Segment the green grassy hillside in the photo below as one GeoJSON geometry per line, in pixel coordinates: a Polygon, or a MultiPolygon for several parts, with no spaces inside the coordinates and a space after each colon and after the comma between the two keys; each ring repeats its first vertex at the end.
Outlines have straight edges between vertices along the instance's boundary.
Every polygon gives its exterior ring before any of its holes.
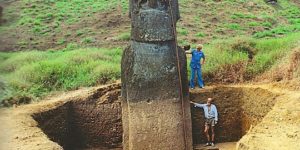
{"type": "MultiPolygon", "coordinates": [[[[127,44],[130,37],[130,21],[127,14],[128,8],[127,0],[74,0],[70,1],[62,0],[0,0],[0,3],[4,8],[0,29],[0,50],[10,52],[0,52],[0,105],[8,106],[17,103],[25,103],[38,99],[55,91],[64,91],[77,89],[81,87],[92,86],[118,80],[120,76],[120,63],[122,51],[127,44]]],[[[277,81],[295,79],[299,80],[299,64],[300,52],[299,48],[300,38],[300,3],[296,0],[278,0],[278,5],[270,5],[261,0],[246,1],[242,0],[180,0],[181,18],[177,25],[178,39],[180,45],[190,44],[194,46],[199,43],[203,43],[208,62],[202,67],[206,83],[236,83],[252,81],[260,81],[266,78],[270,81],[277,81]]]]}
{"type": "MultiPolygon", "coordinates": [[[[129,39],[130,23],[128,16],[128,0],[74,0],[70,1],[60,0],[0,0],[0,4],[4,7],[3,17],[5,21],[0,27],[0,44],[3,45],[0,49],[2,51],[33,49],[46,50],[50,48],[55,49],[59,49],[64,48],[70,44],[83,46],[112,47],[116,46],[123,47],[129,39]]],[[[199,42],[204,43],[208,43],[215,39],[224,39],[242,35],[256,38],[273,37],[277,37],[300,30],[300,15],[299,2],[291,0],[279,0],[277,5],[266,4],[264,0],[255,0],[251,1],[239,0],[180,0],[181,19],[178,23],[179,43],[183,44],[199,42]]]]}
{"type": "MultiPolygon", "coordinates": [[[[93,86],[99,84],[104,84],[111,81],[114,81],[120,78],[120,65],[122,50],[118,49],[88,48],[82,49],[74,48],[70,48],[58,51],[30,51],[9,53],[0,52],[0,63],[0,83],[4,89],[0,90],[0,100],[5,100],[4,104],[8,105],[12,102],[17,102],[21,99],[34,99],[48,94],[54,91],[60,91],[73,90],[85,86],[93,86]]],[[[205,45],[204,51],[206,54],[207,62],[203,67],[203,73],[206,82],[215,83],[235,83],[249,81],[263,74],[279,63],[291,54],[292,50],[298,46],[300,41],[300,33],[296,33],[282,38],[267,39],[259,40],[252,38],[233,38],[226,40],[218,40],[209,45],[205,45]]],[[[300,70],[293,70],[296,74],[300,70]]]]}

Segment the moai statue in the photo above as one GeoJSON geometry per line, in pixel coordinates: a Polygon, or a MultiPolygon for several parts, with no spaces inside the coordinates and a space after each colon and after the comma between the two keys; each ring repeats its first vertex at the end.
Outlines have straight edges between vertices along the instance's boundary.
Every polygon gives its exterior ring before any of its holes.
{"type": "Polygon", "coordinates": [[[122,96],[123,150],[129,150],[188,150],[192,150],[192,141],[190,107],[188,93],[187,70],[185,53],[181,48],[177,46],[175,35],[176,22],[179,18],[178,0],[129,0],[130,8],[131,28],[131,39],[130,46],[126,48],[123,54],[121,67],[122,73],[121,77],[122,83],[122,96]]]}

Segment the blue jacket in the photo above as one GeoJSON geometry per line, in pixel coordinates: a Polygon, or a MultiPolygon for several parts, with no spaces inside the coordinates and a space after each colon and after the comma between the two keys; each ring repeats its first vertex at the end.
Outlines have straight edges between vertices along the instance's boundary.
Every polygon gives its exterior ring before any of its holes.
{"type": "Polygon", "coordinates": [[[205,59],[205,56],[202,50],[200,51],[195,50],[197,49],[193,49],[192,52],[192,58],[190,63],[190,67],[194,69],[198,69],[202,67],[201,66],[200,62],[201,58],[204,59],[205,59]]]}

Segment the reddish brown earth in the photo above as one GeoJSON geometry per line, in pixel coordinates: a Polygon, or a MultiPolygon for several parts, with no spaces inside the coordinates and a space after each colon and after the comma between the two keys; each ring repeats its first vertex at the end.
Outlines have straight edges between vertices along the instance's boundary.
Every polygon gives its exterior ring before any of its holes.
{"type": "MultiPolygon", "coordinates": [[[[217,107],[219,116],[219,120],[216,129],[216,142],[232,142],[237,141],[243,136],[244,136],[251,126],[257,125],[263,118],[272,108],[276,102],[276,98],[278,95],[266,90],[259,88],[251,88],[229,87],[223,86],[225,87],[219,87],[211,88],[203,90],[195,90],[191,91],[190,97],[192,101],[199,103],[206,103],[207,99],[210,97],[214,99],[214,103],[217,107]]],[[[198,108],[192,108],[193,132],[194,144],[200,144],[205,142],[206,138],[203,136],[204,124],[205,121],[203,117],[204,115],[203,110],[198,108]]]]}
{"type": "MultiPolygon", "coordinates": [[[[101,150],[110,149],[122,149],[122,129],[120,101],[118,99],[120,88],[119,84],[83,89],[65,94],[48,100],[32,104],[20,106],[16,108],[8,108],[0,110],[0,149],[14,150],[15,149],[25,150],[32,149],[97,149],[101,150]]],[[[300,140],[300,96],[299,91],[292,91],[267,85],[236,85],[234,86],[210,87],[203,90],[199,89],[193,90],[190,95],[192,101],[203,102],[209,97],[213,97],[218,108],[220,118],[217,127],[217,146],[222,150],[231,150],[235,147],[242,150],[255,149],[296,149],[300,146],[298,141],[300,140]]],[[[203,128],[203,115],[201,109],[192,108],[193,135],[195,148],[201,148],[204,139],[203,128]]]]}

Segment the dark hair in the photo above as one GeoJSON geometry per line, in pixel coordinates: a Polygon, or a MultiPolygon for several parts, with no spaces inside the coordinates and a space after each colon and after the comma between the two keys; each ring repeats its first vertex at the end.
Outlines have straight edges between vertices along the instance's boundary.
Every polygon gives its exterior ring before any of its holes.
{"type": "Polygon", "coordinates": [[[183,47],[184,50],[188,50],[192,47],[190,45],[186,45],[184,46],[183,47]]]}

